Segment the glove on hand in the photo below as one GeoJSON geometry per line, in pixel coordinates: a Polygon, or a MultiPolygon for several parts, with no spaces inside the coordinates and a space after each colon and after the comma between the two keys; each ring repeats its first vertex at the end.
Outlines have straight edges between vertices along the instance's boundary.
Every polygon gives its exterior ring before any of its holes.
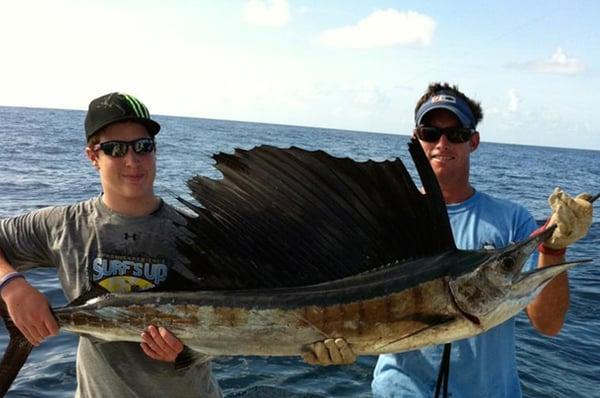
{"type": "Polygon", "coordinates": [[[555,188],[554,192],[548,197],[548,202],[553,211],[547,225],[557,224],[557,228],[554,230],[553,235],[544,242],[544,246],[553,249],[562,249],[573,243],[586,235],[592,223],[592,205],[589,201],[592,196],[584,192],[573,199],[559,188],[555,188]]]}
{"type": "Polygon", "coordinates": [[[313,343],[304,348],[301,354],[305,362],[312,365],[319,365],[323,366],[336,365],[345,365],[354,363],[358,359],[345,339],[341,338],[337,338],[335,339],[326,339],[323,341],[313,343]]]}

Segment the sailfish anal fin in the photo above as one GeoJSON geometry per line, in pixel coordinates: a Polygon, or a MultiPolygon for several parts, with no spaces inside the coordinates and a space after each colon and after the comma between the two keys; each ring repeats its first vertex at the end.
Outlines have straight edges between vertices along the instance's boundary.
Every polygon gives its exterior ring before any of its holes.
{"type": "Polygon", "coordinates": [[[33,346],[18,329],[10,317],[4,301],[0,298],[0,317],[2,317],[9,334],[10,339],[1,361],[0,362],[0,397],[3,397],[6,393],[22,367],[26,361],[33,347],[33,346]]]}
{"type": "Polygon", "coordinates": [[[248,150],[236,149],[233,154],[221,153],[213,156],[224,178],[217,180],[202,176],[193,177],[188,182],[191,193],[201,206],[197,206],[182,200],[197,216],[187,218],[187,237],[178,241],[178,248],[193,273],[199,277],[201,287],[207,289],[245,289],[302,286],[334,280],[365,272],[405,259],[438,254],[455,248],[445,206],[434,174],[418,142],[413,142],[408,145],[426,193],[420,193],[401,160],[358,162],[348,158],[336,158],[322,151],[309,151],[295,147],[283,149],[265,145],[248,150]]]}

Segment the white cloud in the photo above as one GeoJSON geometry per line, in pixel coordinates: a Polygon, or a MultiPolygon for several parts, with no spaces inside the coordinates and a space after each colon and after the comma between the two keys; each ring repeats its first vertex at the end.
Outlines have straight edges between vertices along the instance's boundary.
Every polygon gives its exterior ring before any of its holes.
{"type": "Polygon", "coordinates": [[[320,41],[328,46],[348,48],[363,48],[384,47],[398,45],[416,45],[425,46],[430,43],[436,27],[435,21],[429,16],[412,11],[402,12],[392,9],[375,11],[367,17],[359,21],[356,25],[327,30],[321,34],[320,41]]]}
{"type": "Polygon", "coordinates": [[[486,109],[485,110],[485,116],[495,115],[499,115],[503,112],[497,107],[491,107],[486,109]]]}
{"type": "Polygon", "coordinates": [[[244,18],[247,23],[260,26],[277,27],[285,26],[288,23],[290,16],[289,8],[287,0],[249,0],[246,4],[244,10],[244,18]]]}
{"type": "Polygon", "coordinates": [[[545,61],[535,63],[533,69],[538,72],[561,74],[567,74],[571,75],[580,73],[586,68],[580,59],[569,57],[559,46],[549,59],[545,61]]]}
{"type": "Polygon", "coordinates": [[[374,82],[370,81],[365,81],[349,90],[353,95],[354,103],[360,107],[378,107],[388,103],[389,101],[386,95],[382,91],[374,82]]]}
{"type": "Polygon", "coordinates": [[[518,110],[520,102],[520,98],[518,96],[515,88],[511,88],[510,90],[509,88],[509,98],[508,111],[511,112],[515,112],[518,110]]]}

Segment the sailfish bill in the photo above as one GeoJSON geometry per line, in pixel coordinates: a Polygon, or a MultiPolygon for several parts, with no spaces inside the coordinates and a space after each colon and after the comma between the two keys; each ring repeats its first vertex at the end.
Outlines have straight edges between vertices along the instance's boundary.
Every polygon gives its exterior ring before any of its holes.
{"type": "MultiPolygon", "coordinates": [[[[100,290],[90,292],[64,307],[53,309],[61,329],[103,341],[140,341],[140,332],[152,324],[170,329],[187,347],[176,366],[186,366],[199,353],[211,355],[299,355],[309,344],[327,338],[344,337],[358,355],[398,352],[454,341],[484,332],[517,314],[552,278],[581,262],[569,263],[522,273],[523,266],[536,247],[551,235],[553,228],[503,249],[470,251],[456,249],[443,199],[434,174],[418,142],[413,140],[408,146],[424,189],[419,190],[401,161],[361,162],[295,147],[283,149],[266,146],[213,156],[223,179],[195,176],[187,182],[196,203],[179,198],[188,209],[177,246],[191,291],[153,291],[130,294],[109,294],[100,290]]],[[[22,336],[3,312],[12,339],[0,364],[0,396],[7,391],[30,351],[22,336]]]]}

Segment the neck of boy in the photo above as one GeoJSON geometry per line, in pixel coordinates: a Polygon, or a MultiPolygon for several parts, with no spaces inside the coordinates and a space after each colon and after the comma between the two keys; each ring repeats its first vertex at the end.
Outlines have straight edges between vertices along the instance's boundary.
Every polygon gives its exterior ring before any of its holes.
{"type": "Polygon", "coordinates": [[[459,187],[446,187],[442,186],[440,187],[446,204],[454,204],[463,202],[470,198],[475,192],[474,188],[469,184],[459,187]]]}
{"type": "Polygon", "coordinates": [[[113,211],[121,215],[128,217],[141,217],[149,215],[156,211],[161,206],[161,199],[154,195],[143,198],[136,198],[135,200],[122,198],[115,198],[110,195],[102,194],[102,200],[105,205],[113,211]]]}

